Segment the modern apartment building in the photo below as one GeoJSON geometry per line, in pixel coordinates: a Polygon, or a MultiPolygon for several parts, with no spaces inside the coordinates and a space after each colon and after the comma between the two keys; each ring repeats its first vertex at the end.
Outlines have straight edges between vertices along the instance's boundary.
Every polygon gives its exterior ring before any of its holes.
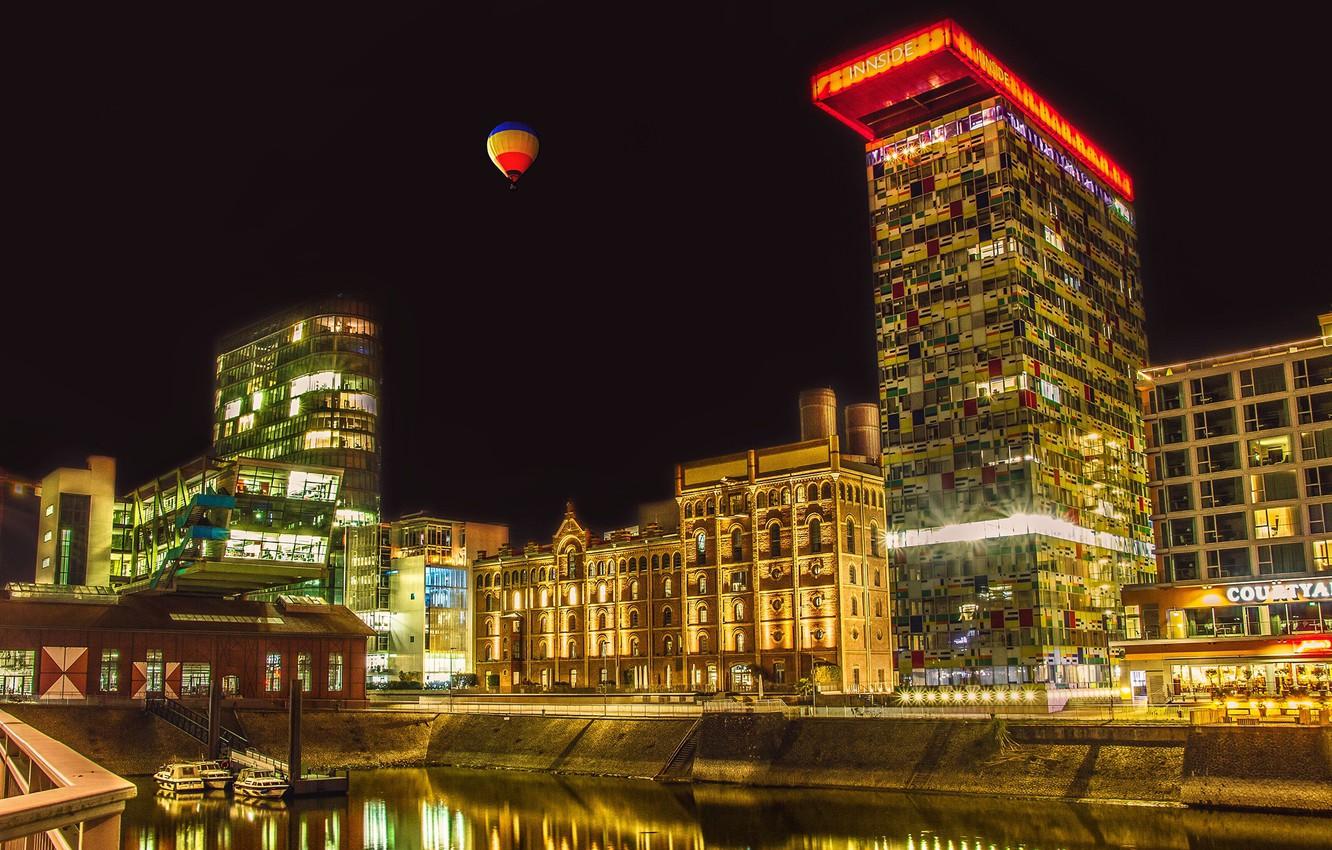
{"type": "Polygon", "coordinates": [[[771,687],[788,689],[819,666],[830,671],[833,686],[856,690],[886,689],[892,685],[891,584],[884,540],[885,506],[881,469],[869,455],[877,453],[877,421],[861,427],[862,408],[848,416],[848,451],[843,452],[836,430],[836,406],[830,390],[802,396],[802,441],[685,463],[677,468],[674,526],[640,525],[598,536],[581,525],[570,505],[551,541],[474,563],[476,668],[484,686],[500,689],[610,686],[643,690],[754,690],[761,679],[771,687]]]}
{"type": "Polygon", "coordinates": [[[506,525],[445,519],[417,512],[392,521],[390,535],[392,548],[389,572],[388,644],[384,659],[375,659],[376,678],[381,676],[390,682],[404,676],[429,688],[448,685],[456,675],[474,672],[470,567],[475,560],[494,555],[509,545],[509,531],[506,525]]]}
{"type": "Polygon", "coordinates": [[[885,473],[897,574],[894,595],[899,677],[902,684],[1100,686],[1110,684],[1108,637],[1118,627],[1121,586],[1154,577],[1142,422],[1134,382],[1145,361],[1144,312],[1130,178],[1109,156],[953,21],[943,21],[829,65],[812,79],[814,103],[863,136],[871,222],[885,473]]]}
{"type": "Polygon", "coordinates": [[[373,583],[378,584],[379,560],[375,535],[348,535],[348,529],[375,526],[380,522],[380,456],[378,421],[382,375],[381,332],[369,303],[340,297],[312,301],[274,315],[221,338],[217,347],[213,426],[213,454],[225,458],[244,457],[336,468],[345,471],[338,504],[328,580],[324,586],[304,588],[340,605],[345,599],[349,565],[376,572],[373,583]],[[349,541],[364,550],[349,551],[349,541]]]}
{"type": "Polygon", "coordinates": [[[1235,692],[1273,694],[1332,688],[1332,598],[1328,592],[1332,575],[1332,313],[1321,316],[1319,337],[1146,369],[1140,390],[1149,430],[1149,464],[1160,583],[1126,589],[1131,641],[1124,644],[1132,686],[1139,696],[1161,701],[1235,692]]]}
{"type": "Polygon", "coordinates": [[[44,477],[41,484],[40,514],[38,519],[35,582],[41,584],[109,586],[112,582],[112,524],[117,503],[115,493],[115,459],[103,456],[90,456],[84,468],[58,468],[44,477]]]}

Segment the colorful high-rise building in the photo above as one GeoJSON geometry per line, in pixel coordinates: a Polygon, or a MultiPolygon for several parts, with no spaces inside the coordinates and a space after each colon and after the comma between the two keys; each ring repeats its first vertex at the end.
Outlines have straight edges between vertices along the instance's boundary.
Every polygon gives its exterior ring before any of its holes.
{"type": "Polygon", "coordinates": [[[890,541],[896,560],[894,623],[901,685],[995,685],[1042,683],[1054,688],[1109,684],[1109,637],[1119,624],[1121,586],[1154,578],[1142,417],[1135,400],[1135,380],[1146,358],[1143,299],[1134,221],[1132,180],[1122,168],[956,23],[945,20],[831,65],[813,76],[813,102],[864,137],[871,220],[884,465],[890,498],[890,541]]]}
{"type": "Polygon", "coordinates": [[[299,589],[342,605],[353,565],[377,573],[363,583],[379,586],[378,534],[353,535],[349,529],[379,525],[381,460],[378,420],[382,376],[381,335],[371,305],[362,301],[338,297],[312,301],[271,316],[222,338],[217,345],[213,425],[213,454],[225,458],[244,457],[337,468],[344,471],[338,498],[327,582],[299,589]],[[365,545],[365,552],[350,551],[352,545],[365,545]]]}

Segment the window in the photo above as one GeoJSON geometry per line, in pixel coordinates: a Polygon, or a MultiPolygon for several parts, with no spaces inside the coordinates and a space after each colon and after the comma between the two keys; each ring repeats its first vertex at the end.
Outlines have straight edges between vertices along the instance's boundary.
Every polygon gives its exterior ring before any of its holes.
{"type": "Polygon", "coordinates": [[[1163,500],[1162,512],[1180,512],[1192,510],[1192,486],[1186,483],[1167,485],[1163,490],[1159,491],[1163,500]]]}
{"type": "Polygon", "coordinates": [[[1167,520],[1166,529],[1165,545],[1169,547],[1190,546],[1197,544],[1195,522],[1192,517],[1167,520]]]}
{"type": "Polygon", "coordinates": [[[697,619],[700,624],[705,624],[708,622],[709,614],[709,610],[707,604],[699,604],[697,610],[697,619]]]}
{"type": "Polygon", "coordinates": [[[738,527],[731,532],[731,555],[733,560],[738,561],[743,559],[743,547],[742,543],[743,537],[741,529],[738,527]]]}
{"type": "Polygon", "coordinates": [[[1332,422],[1332,392],[1327,392],[1297,397],[1298,415],[1299,424],[1306,424],[1332,422]]]}
{"type": "Polygon", "coordinates": [[[1229,373],[1224,373],[1190,380],[1190,389],[1191,403],[1196,406],[1228,401],[1234,398],[1231,382],[1231,377],[1229,373]]]}
{"type": "MultiPolygon", "coordinates": [[[[680,569],[682,560],[681,553],[677,551],[673,556],[673,567],[676,569],[680,569]]],[[[642,563],[642,559],[640,559],[640,563],[642,563]]]]}
{"type": "Polygon", "coordinates": [[[1249,432],[1262,431],[1286,427],[1290,425],[1288,413],[1289,409],[1285,399],[1277,399],[1244,405],[1245,430],[1249,432]]]}
{"type": "Polygon", "coordinates": [[[846,522],[846,539],[845,548],[847,553],[855,553],[856,549],[855,532],[855,526],[853,520],[848,518],[846,522]]]}
{"type": "Polygon", "coordinates": [[[697,651],[702,654],[708,653],[709,649],[709,643],[707,633],[700,633],[697,638],[697,651]]]}
{"type": "Polygon", "coordinates": [[[578,621],[577,616],[571,613],[567,619],[567,631],[572,632],[577,630],[577,625],[578,621]]]}
{"type": "Polygon", "coordinates": [[[1156,399],[1158,411],[1162,411],[1178,409],[1182,408],[1182,385],[1178,383],[1159,385],[1156,390],[1156,399]]]}
{"type": "Polygon", "coordinates": [[[745,607],[743,601],[737,600],[734,605],[733,612],[733,620],[737,622],[743,621],[745,616],[745,607]]]}
{"type": "Polygon", "coordinates": [[[808,526],[809,548],[810,553],[818,553],[822,552],[821,528],[821,523],[818,517],[814,517],[809,520],[808,526]]]}
{"type": "Polygon", "coordinates": [[[1318,504],[1313,504],[1308,506],[1309,520],[1309,535],[1332,533],[1332,502],[1318,504]]]}
{"type": "Polygon", "coordinates": [[[1170,554],[1167,558],[1167,565],[1168,571],[1165,581],[1180,581],[1195,580],[1200,577],[1199,568],[1199,553],[1194,552],[1170,554]]]}
{"type": "Polygon", "coordinates": [[[1205,509],[1242,504],[1242,492],[1241,479],[1237,477],[1225,478],[1200,481],[1201,507],[1205,509]]]}
{"type": "Polygon", "coordinates": [[[1217,550],[1208,550],[1206,554],[1207,578],[1243,577],[1250,576],[1252,572],[1250,564],[1249,551],[1248,547],[1241,547],[1217,550]]]}
{"type": "Polygon", "coordinates": [[[1293,366],[1295,375],[1295,385],[1297,389],[1301,389],[1332,384],[1332,353],[1295,362],[1293,366]]]}
{"type": "Polygon", "coordinates": [[[1263,575],[1302,572],[1307,569],[1305,560],[1303,543],[1296,543],[1265,545],[1258,547],[1258,557],[1259,573],[1263,575]]]}
{"type": "Polygon", "coordinates": [[[670,606],[666,606],[662,612],[662,625],[668,627],[673,625],[673,611],[670,606]]]}
{"type": "Polygon", "coordinates": [[[630,655],[636,657],[640,655],[640,643],[637,637],[630,638],[630,655]]]}
{"type": "Polygon", "coordinates": [[[280,653],[271,652],[266,655],[265,678],[265,690],[271,693],[280,691],[282,687],[282,659],[280,653]]]}
{"type": "Polygon", "coordinates": [[[1235,470],[1239,469],[1239,458],[1238,443],[1227,443],[1198,447],[1196,451],[1197,455],[1197,474],[1205,474],[1235,470]]]}
{"type": "Polygon", "coordinates": [[[1163,418],[1157,421],[1157,440],[1159,445],[1168,445],[1186,441],[1184,417],[1177,416],[1163,418]]]}
{"type": "Polygon", "coordinates": [[[1250,476],[1250,496],[1253,503],[1294,499],[1298,498],[1298,490],[1294,471],[1254,474],[1250,476]]]}
{"type": "Polygon", "coordinates": [[[629,591],[630,589],[630,598],[635,600],[639,598],[639,582],[635,579],[630,582],[629,591]]]}
{"type": "Polygon", "coordinates": [[[663,654],[669,656],[674,654],[674,641],[673,637],[668,635],[663,639],[663,654]]]}
{"type": "Polygon", "coordinates": [[[1242,370],[1240,374],[1241,396],[1250,397],[1285,391],[1286,385],[1284,367],[1280,364],[1242,370]]]}
{"type": "Polygon", "coordinates": [[[1235,411],[1233,407],[1225,407],[1193,414],[1194,429],[1194,438],[1200,440],[1232,435],[1237,433],[1237,424],[1235,411]]]}
{"type": "Polygon", "coordinates": [[[734,640],[735,652],[740,653],[744,653],[746,644],[745,633],[741,631],[736,631],[734,634],[734,640]]]}
{"type": "Polygon", "coordinates": [[[119,691],[119,649],[103,649],[101,653],[99,689],[101,693],[114,693],[119,691]]]}
{"type": "Polygon", "coordinates": [[[1166,451],[1163,456],[1164,471],[1159,477],[1171,478],[1189,475],[1190,464],[1187,450],[1166,451]]]}
{"type": "Polygon", "coordinates": [[[146,655],[146,688],[149,693],[162,693],[164,689],[164,655],[161,649],[148,649],[146,655]]]}
{"type": "Polygon", "coordinates": [[[707,561],[706,557],[707,547],[707,536],[705,531],[699,530],[695,536],[695,542],[696,562],[704,565],[707,561]]]}
{"type": "Polygon", "coordinates": [[[706,594],[708,585],[706,575],[698,575],[697,581],[698,593],[701,595],[706,594]]]}
{"type": "Polygon", "coordinates": [[[779,523],[773,523],[768,526],[769,552],[770,557],[780,557],[781,553],[781,532],[779,523]]]}
{"type": "Polygon", "coordinates": [[[1204,539],[1205,543],[1233,542],[1247,539],[1247,532],[1245,514],[1241,512],[1234,513],[1207,515],[1203,517],[1204,539]]]}
{"type": "Polygon", "coordinates": [[[670,597],[673,595],[673,584],[672,580],[668,575],[663,582],[663,596],[670,597]]]}
{"type": "Polygon", "coordinates": [[[1303,460],[1309,460],[1326,459],[1332,456],[1332,429],[1300,433],[1301,456],[1303,460]]]}
{"type": "Polygon", "coordinates": [[[639,615],[637,609],[631,609],[629,617],[629,623],[631,628],[637,628],[639,624],[639,615]]]}
{"type": "Polygon", "coordinates": [[[1255,537],[1259,539],[1265,539],[1294,536],[1300,533],[1299,526],[1299,512],[1296,506],[1258,509],[1254,511],[1255,537]]]}
{"type": "Polygon", "coordinates": [[[1255,467],[1283,464],[1292,461],[1292,435],[1282,435],[1248,440],[1248,449],[1249,467],[1255,467]]]}
{"type": "MultiPolygon", "coordinates": [[[[877,524],[871,522],[870,529],[870,555],[874,557],[880,556],[880,542],[877,524]]],[[[876,587],[878,584],[876,570],[876,587]]]]}
{"type": "Polygon", "coordinates": [[[342,653],[330,653],[328,657],[328,679],[327,690],[330,692],[339,692],[343,690],[344,661],[342,653]]]}
{"type": "Polygon", "coordinates": [[[1316,497],[1324,495],[1332,495],[1332,465],[1305,470],[1305,488],[1307,497],[1316,497]]]}

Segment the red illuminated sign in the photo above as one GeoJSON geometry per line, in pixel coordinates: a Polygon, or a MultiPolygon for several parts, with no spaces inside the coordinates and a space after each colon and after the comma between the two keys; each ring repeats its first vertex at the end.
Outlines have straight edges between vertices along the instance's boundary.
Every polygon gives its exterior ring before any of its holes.
{"type": "Polygon", "coordinates": [[[1133,182],[1129,175],[1104,152],[953,21],[946,20],[813,75],[813,102],[871,141],[876,134],[863,120],[868,114],[968,75],[1011,101],[1035,124],[1051,134],[1074,156],[1126,199],[1133,200],[1133,182]],[[855,90],[881,89],[886,98],[859,97],[840,105],[839,98],[855,90]]]}
{"type": "Polygon", "coordinates": [[[1298,653],[1328,651],[1332,649],[1332,640],[1326,639],[1311,639],[1300,641],[1295,647],[1294,651],[1298,653]]]}

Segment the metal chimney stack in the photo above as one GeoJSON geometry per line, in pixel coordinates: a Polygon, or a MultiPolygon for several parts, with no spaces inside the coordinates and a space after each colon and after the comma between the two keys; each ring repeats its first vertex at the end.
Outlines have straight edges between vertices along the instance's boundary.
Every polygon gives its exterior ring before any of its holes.
{"type": "Polygon", "coordinates": [[[878,405],[873,403],[847,404],[845,414],[846,453],[867,458],[874,463],[879,463],[881,458],[881,440],[880,413],[878,405]]]}
{"type": "Polygon", "coordinates": [[[801,441],[824,439],[837,434],[837,403],[834,391],[829,388],[819,388],[802,391],[799,395],[801,441]]]}

